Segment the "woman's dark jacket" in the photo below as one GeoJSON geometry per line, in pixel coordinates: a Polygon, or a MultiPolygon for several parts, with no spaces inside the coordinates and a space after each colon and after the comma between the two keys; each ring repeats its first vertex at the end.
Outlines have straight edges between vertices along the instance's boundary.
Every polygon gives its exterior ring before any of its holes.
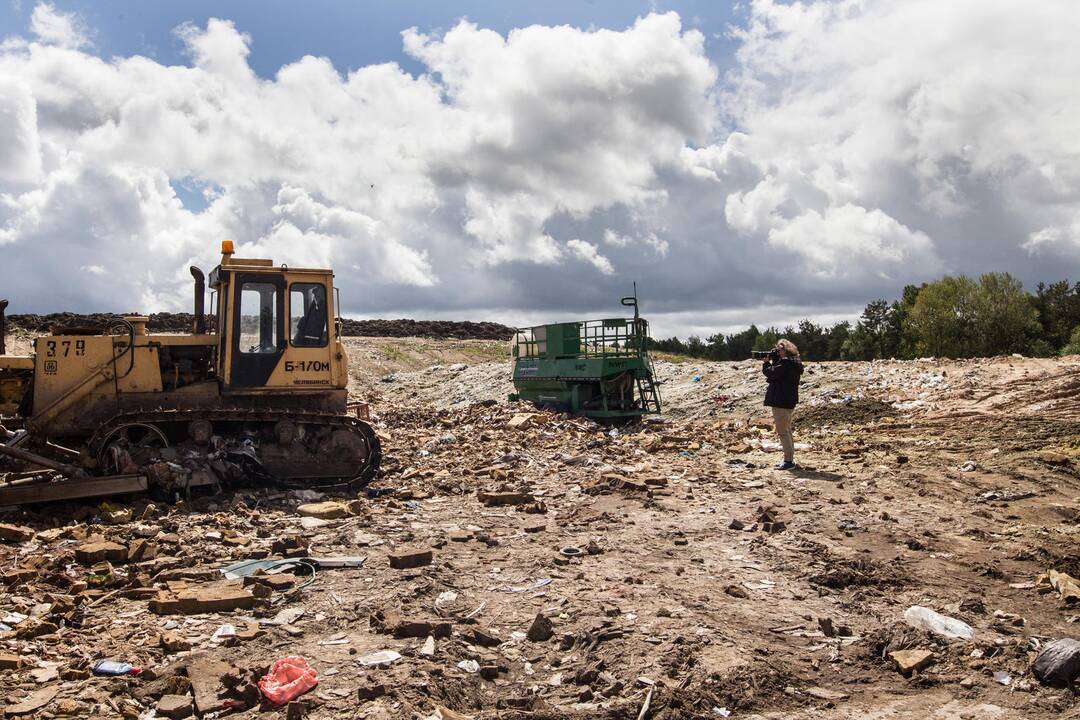
{"type": "Polygon", "coordinates": [[[800,377],[803,371],[803,364],[797,359],[785,357],[772,364],[765,362],[762,369],[768,384],[764,402],[765,406],[794,409],[798,402],[798,388],[800,377]]]}

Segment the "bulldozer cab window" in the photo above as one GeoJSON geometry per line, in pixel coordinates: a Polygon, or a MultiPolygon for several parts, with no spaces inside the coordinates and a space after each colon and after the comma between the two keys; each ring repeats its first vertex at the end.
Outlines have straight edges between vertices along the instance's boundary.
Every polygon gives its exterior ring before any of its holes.
{"type": "Polygon", "coordinates": [[[270,283],[246,282],[241,285],[240,302],[240,327],[239,350],[245,354],[272,354],[278,352],[278,336],[277,299],[278,287],[270,283]]]}
{"type": "Polygon", "coordinates": [[[328,327],[327,294],[325,285],[318,283],[293,283],[290,287],[290,334],[292,345],[298,347],[324,347],[328,341],[328,327]]]}

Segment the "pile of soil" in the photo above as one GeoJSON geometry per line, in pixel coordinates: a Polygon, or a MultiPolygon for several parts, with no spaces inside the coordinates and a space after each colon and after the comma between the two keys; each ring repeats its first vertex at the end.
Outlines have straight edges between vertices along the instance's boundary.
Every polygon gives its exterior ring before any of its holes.
{"type": "Polygon", "coordinates": [[[514,328],[491,322],[451,321],[436,321],[405,319],[386,320],[382,319],[362,320],[344,319],[342,335],[349,336],[380,337],[419,337],[449,339],[508,340],[513,336],[514,328]]]}
{"type": "MultiPolygon", "coordinates": [[[[513,335],[513,329],[507,326],[490,322],[452,321],[434,321],[405,319],[385,320],[381,319],[365,320],[344,319],[342,335],[347,336],[384,337],[420,337],[446,339],[508,340],[513,335]]],[[[7,317],[9,326],[37,333],[51,332],[56,329],[71,328],[105,327],[123,315],[108,313],[80,314],[65,312],[41,315],[37,314],[14,314],[7,317]]],[[[153,313],[149,315],[148,330],[152,332],[190,332],[193,326],[193,313],[153,313]]]]}
{"type": "MultiPolygon", "coordinates": [[[[15,314],[6,316],[9,326],[37,333],[45,333],[66,328],[107,328],[110,324],[127,315],[140,315],[136,312],[123,314],[105,313],[83,314],[65,312],[41,315],[37,314],[15,314]]],[[[191,332],[195,316],[191,313],[151,313],[146,327],[152,332],[191,332]]]]}

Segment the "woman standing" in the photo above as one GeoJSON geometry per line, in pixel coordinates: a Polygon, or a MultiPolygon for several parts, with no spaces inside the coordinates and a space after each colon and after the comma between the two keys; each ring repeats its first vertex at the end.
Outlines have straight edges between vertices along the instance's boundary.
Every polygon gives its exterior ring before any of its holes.
{"type": "Polygon", "coordinates": [[[783,448],[784,455],[783,462],[775,466],[780,470],[789,470],[795,467],[794,458],[794,444],[792,434],[792,417],[793,411],[798,402],[798,388],[803,368],[797,347],[789,340],[781,338],[763,363],[763,373],[767,379],[767,389],[763,405],[771,407],[776,431],[783,448]]]}

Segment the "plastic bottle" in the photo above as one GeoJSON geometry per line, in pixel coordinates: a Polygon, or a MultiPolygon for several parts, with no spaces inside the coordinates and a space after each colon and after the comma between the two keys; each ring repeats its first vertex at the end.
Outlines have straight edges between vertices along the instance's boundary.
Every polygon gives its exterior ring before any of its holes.
{"type": "Polygon", "coordinates": [[[953,639],[972,640],[975,631],[967,624],[957,619],[942,615],[931,609],[921,606],[912,606],[906,610],[903,617],[906,623],[916,628],[922,629],[944,637],[953,639]]]}
{"type": "Polygon", "coordinates": [[[99,675],[118,676],[131,674],[136,675],[140,673],[141,669],[128,663],[120,662],[109,660],[99,660],[93,666],[92,671],[94,675],[99,675]]]}

